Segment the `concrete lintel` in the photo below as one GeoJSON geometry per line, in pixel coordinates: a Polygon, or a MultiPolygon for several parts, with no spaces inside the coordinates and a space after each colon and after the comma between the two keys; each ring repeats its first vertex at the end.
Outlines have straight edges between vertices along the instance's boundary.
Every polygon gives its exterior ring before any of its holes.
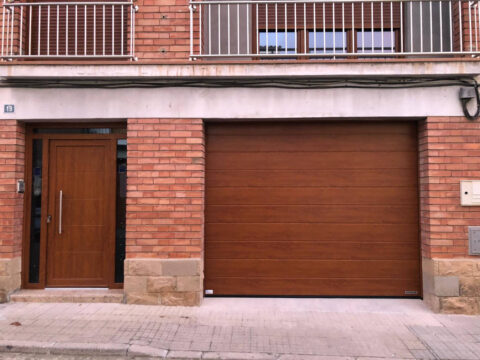
{"type": "Polygon", "coordinates": [[[399,77],[471,77],[480,75],[480,60],[471,59],[446,60],[442,61],[427,59],[409,60],[360,61],[332,60],[326,61],[292,61],[262,62],[218,63],[198,62],[161,64],[129,63],[94,64],[82,63],[55,64],[51,63],[5,63],[0,65],[0,79],[42,79],[46,78],[93,79],[103,79],[122,78],[126,79],[165,78],[177,79],[182,78],[257,78],[290,77],[327,78],[331,77],[344,78],[399,77]]]}

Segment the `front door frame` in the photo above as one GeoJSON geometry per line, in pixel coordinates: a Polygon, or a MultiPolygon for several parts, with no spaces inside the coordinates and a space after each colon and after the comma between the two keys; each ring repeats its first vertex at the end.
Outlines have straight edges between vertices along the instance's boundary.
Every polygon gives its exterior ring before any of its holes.
{"type": "MultiPolygon", "coordinates": [[[[66,129],[79,128],[97,128],[126,129],[126,123],[117,122],[113,123],[50,123],[28,124],[25,130],[25,188],[23,218],[22,267],[22,288],[31,289],[44,289],[46,285],[47,255],[47,226],[46,228],[49,195],[48,197],[49,153],[49,146],[50,140],[82,140],[109,139],[115,142],[115,147],[117,139],[126,139],[126,133],[96,134],[65,134],[43,133],[37,134],[32,130],[39,128],[45,129],[52,128],[62,128],[66,129]],[[42,139],[42,174],[41,217],[40,240],[39,283],[29,283],[30,249],[31,213],[31,206],[33,139],[42,139]]],[[[114,267],[109,272],[108,288],[123,288],[123,283],[116,283],[114,276],[114,267]]],[[[115,251],[115,236],[113,236],[108,247],[110,251],[115,251]]],[[[113,210],[117,206],[115,196],[113,199],[113,210]]],[[[113,172],[114,182],[116,184],[116,171],[113,172]]],[[[115,261],[111,261],[111,266],[115,266],[115,261]]],[[[114,252],[111,257],[114,259],[114,252]]]]}

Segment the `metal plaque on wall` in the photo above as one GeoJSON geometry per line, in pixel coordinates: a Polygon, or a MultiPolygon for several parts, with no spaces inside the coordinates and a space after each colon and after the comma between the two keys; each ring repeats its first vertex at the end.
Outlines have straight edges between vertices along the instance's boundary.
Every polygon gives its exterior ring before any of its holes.
{"type": "Polygon", "coordinates": [[[469,229],[469,255],[480,255],[480,226],[470,226],[469,229]]]}

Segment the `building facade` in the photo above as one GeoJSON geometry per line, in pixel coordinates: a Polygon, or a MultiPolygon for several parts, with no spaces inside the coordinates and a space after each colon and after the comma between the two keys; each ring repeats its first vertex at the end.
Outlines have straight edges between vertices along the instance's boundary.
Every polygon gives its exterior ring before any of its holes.
{"type": "Polygon", "coordinates": [[[480,8],[470,1],[279,1],[231,1],[141,0],[134,2],[4,2],[2,9],[0,92],[3,108],[0,122],[0,300],[14,300],[19,291],[53,288],[106,288],[121,291],[127,304],[200,305],[204,296],[338,296],[422,298],[435,312],[480,314],[480,182],[480,123],[478,119],[476,81],[480,73],[480,8]]]}

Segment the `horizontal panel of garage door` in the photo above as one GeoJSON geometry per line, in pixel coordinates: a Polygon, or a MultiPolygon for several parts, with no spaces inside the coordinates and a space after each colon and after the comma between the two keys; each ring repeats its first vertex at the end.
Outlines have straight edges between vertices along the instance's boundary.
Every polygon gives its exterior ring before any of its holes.
{"type": "Polygon", "coordinates": [[[287,123],[266,122],[262,123],[212,123],[207,126],[207,139],[205,288],[219,295],[409,296],[420,293],[417,168],[417,132],[415,123],[387,122],[341,122],[321,123],[305,122],[287,123]]]}

